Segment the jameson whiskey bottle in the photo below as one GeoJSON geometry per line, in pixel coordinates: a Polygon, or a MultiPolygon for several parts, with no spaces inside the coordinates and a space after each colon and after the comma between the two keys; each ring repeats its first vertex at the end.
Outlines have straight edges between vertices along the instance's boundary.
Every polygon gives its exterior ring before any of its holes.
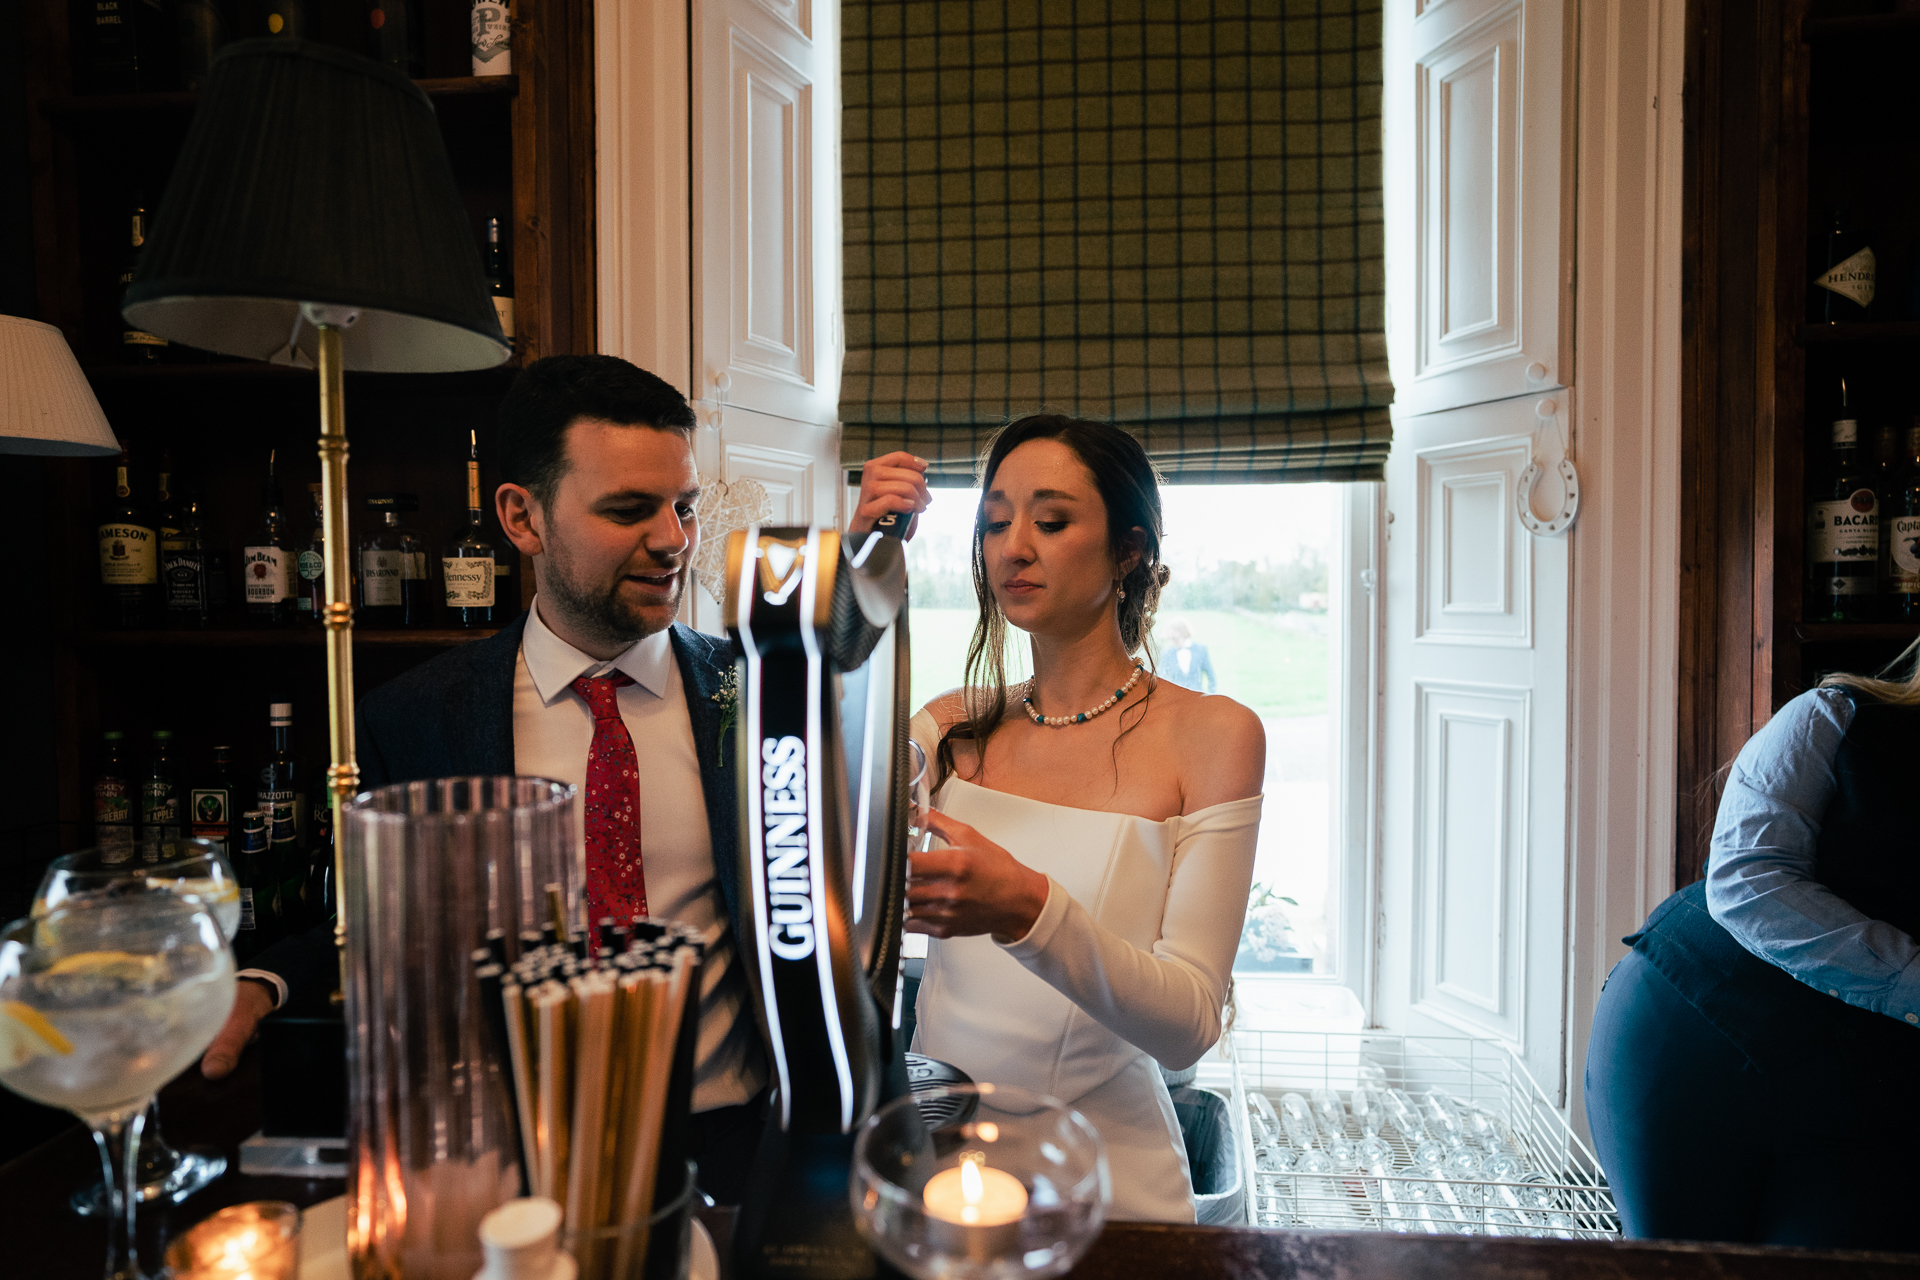
{"type": "Polygon", "coordinates": [[[298,557],[299,588],[295,603],[300,620],[317,623],[323,622],[327,600],[324,576],[324,522],[322,506],[322,486],[318,483],[308,484],[312,510],[312,526],[305,545],[298,557]]]}
{"type": "Polygon", "coordinates": [[[133,497],[128,455],[123,451],[116,462],[114,500],[104,521],[97,528],[103,603],[103,618],[107,626],[124,630],[150,626],[158,612],[161,545],[154,519],[133,497]]]}
{"type": "Polygon", "coordinates": [[[1853,227],[1848,209],[1836,209],[1826,230],[1815,235],[1810,246],[1809,264],[1808,319],[1814,323],[1858,322],[1871,318],[1870,308],[1876,293],[1876,258],[1864,235],[1853,227]]]}
{"type": "MultiPolygon", "coordinates": [[[[128,326],[122,329],[122,357],[124,362],[132,364],[157,364],[164,358],[168,345],[166,340],[150,333],[128,326]]],[[[142,199],[136,198],[132,209],[130,246],[119,279],[122,297],[132,282],[146,237],[149,216],[142,199]]]]}
{"type": "Polygon", "coordinates": [[[257,625],[278,626],[287,624],[294,618],[293,595],[294,556],[285,529],[281,511],[281,494],[274,470],[274,454],[270,452],[268,477],[263,490],[263,519],[253,539],[243,550],[243,571],[248,615],[257,625]]]}
{"type": "Polygon", "coordinates": [[[483,537],[476,433],[470,431],[470,455],[467,465],[467,526],[442,558],[443,580],[449,620],[456,627],[492,626],[495,615],[495,567],[494,548],[483,537]]]}
{"type": "Polygon", "coordinates": [[[416,497],[410,494],[374,494],[367,497],[364,505],[380,519],[379,527],[361,539],[359,559],[360,577],[360,613],[370,627],[424,627],[428,608],[427,552],[424,537],[416,530],[401,523],[401,515],[418,510],[416,497]]]}
{"type": "Polygon", "coordinates": [[[240,792],[233,775],[233,750],[230,745],[214,746],[212,771],[199,785],[190,790],[188,798],[188,818],[192,836],[214,842],[223,853],[232,851],[237,845],[240,792]]]}
{"type": "Polygon", "coordinates": [[[242,812],[240,819],[241,835],[237,854],[232,858],[240,896],[240,921],[233,946],[237,959],[244,963],[278,938],[277,885],[269,871],[266,816],[256,809],[242,812]]]}
{"type": "Polygon", "coordinates": [[[162,859],[165,846],[179,840],[182,835],[181,798],[172,753],[172,732],[165,729],[153,730],[150,765],[142,787],[142,804],[140,838],[140,854],[146,863],[156,863],[162,859]]]}
{"type": "Polygon", "coordinates": [[[103,735],[103,760],[93,785],[94,839],[104,861],[114,863],[129,861],[135,853],[135,829],[133,811],[133,794],[125,752],[124,734],[119,731],[106,731],[103,735]]]}
{"type": "Polygon", "coordinates": [[[485,276],[493,303],[503,334],[510,340],[515,337],[513,288],[500,233],[500,218],[496,215],[487,219],[487,246],[485,258],[485,276]]]}
{"type": "Polygon", "coordinates": [[[1841,415],[1831,424],[1832,447],[1824,481],[1815,484],[1808,507],[1807,546],[1807,620],[1811,622],[1856,622],[1874,619],[1879,545],[1877,496],[1873,488],[1870,469],[1859,456],[1858,440],[1859,424],[1846,407],[1846,389],[1842,380],[1841,415]]]}

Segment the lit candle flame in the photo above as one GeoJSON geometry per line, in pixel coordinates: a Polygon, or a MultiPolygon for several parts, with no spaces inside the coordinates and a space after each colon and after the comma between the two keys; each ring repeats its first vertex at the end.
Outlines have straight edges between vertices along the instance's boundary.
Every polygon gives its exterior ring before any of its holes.
{"type": "Polygon", "coordinates": [[[963,1204],[961,1212],[963,1224],[972,1225],[977,1224],[980,1214],[980,1203],[984,1197],[983,1181],[979,1169],[984,1157],[982,1153],[969,1153],[964,1157],[960,1167],[963,1204]]]}

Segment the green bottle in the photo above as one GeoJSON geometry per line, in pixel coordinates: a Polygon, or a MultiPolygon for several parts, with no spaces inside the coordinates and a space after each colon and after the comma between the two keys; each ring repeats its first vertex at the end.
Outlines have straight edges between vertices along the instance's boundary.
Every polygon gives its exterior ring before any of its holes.
{"type": "Polygon", "coordinates": [[[165,846],[178,841],[182,835],[181,797],[171,752],[173,734],[169,730],[157,729],[152,732],[152,755],[147,775],[142,785],[140,847],[142,859],[149,864],[162,860],[165,846]]]}

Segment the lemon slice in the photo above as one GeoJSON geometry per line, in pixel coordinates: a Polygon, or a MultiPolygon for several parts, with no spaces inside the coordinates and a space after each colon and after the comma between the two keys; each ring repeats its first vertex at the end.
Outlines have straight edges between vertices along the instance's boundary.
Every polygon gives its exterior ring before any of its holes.
{"type": "Polygon", "coordinates": [[[77,953],[62,958],[43,971],[48,975],[57,975],[90,972],[126,965],[144,969],[155,957],[114,950],[103,950],[77,953]]]}
{"type": "Polygon", "coordinates": [[[40,1012],[19,1001],[0,1001],[0,1062],[16,1066],[33,1057],[49,1053],[65,1056],[73,1053],[73,1046],[40,1012]]]}

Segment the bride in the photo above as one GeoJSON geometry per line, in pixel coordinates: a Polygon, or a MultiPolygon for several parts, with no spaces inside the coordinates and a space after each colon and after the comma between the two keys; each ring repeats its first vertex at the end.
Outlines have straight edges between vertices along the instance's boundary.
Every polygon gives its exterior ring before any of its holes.
{"type": "MultiPolygon", "coordinates": [[[[1154,677],[1145,643],[1166,570],[1160,563],[1161,511],[1155,472],[1135,438],[1109,424],[1041,414],[1009,423],[989,446],[971,556],[980,616],[968,654],[965,686],[933,700],[913,721],[913,732],[936,767],[933,829],[947,847],[913,859],[907,930],[932,935],[917,1011],[916,1050],[958,1066],[977,1080],[1019,1085],[1069,1101],[1095,1124],[1108,1146],[1115,1219],[1194,1221],[1191,1181],[1178,1123],[1159,1068],[1185,1069],[1216,1043],[1251,879],[1264,773],[1264,730],[1252,711],[1222,696],[1206,696],[1154,677]],[[1009,687],[1002,654],[1009,623],[1030,637],[1033,679],[1009,687]]],[[[866,463],[851,532],[864,533],[887,513],[919,513],[929,502],[922,460],[897,452],[866,463]]]]}

